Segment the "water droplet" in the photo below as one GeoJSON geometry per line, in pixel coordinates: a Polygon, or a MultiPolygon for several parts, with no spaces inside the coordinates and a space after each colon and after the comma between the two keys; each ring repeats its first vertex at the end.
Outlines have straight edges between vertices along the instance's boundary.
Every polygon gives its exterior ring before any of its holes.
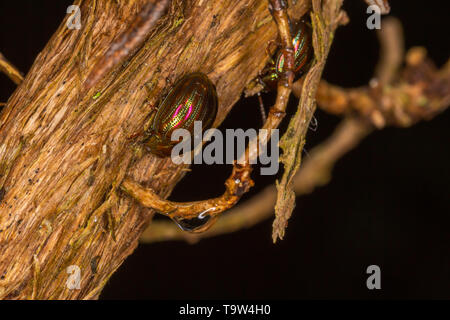
{"type": "Polygon", "coordinates": [[[204,231],[215,222],[216,219],[209,215],[199,215],[198,217],[190,218],[189,219],[178,217],[173,217],[172,220],[177,223],[180,228],[185,231],[192,232],[202,232],[204,231]]]}

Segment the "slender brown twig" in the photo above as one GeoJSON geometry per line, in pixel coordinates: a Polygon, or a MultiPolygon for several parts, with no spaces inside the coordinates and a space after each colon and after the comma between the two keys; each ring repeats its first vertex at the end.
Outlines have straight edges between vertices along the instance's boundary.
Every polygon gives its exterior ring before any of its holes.
{"type": "Polygon", "coordinates": [[[392,82],[397,74],[403,62],[405,53],[404,44],[403,29],[401,23],[397,18],[391,17],[387,17],[382,20],[382,28],[376,31],[380,45],[380,58],[375,70],[374,79],[376,81],[376,85],[381,86],[392,82]]]}
{"type": "MultiPolygon", "coordinates": [[[[423,119],[429,119],[444,110],[450,102],[450,74],[449,69],[443,68],[439,71],[423,53],[424,48],[413,48],[408,51],[406,67],[402,70],[400,78],[394,82],[351,89],[346,89],[321,81],[316,96],[319,106],[324,110],[335,115],[352,114],[357,114],[371,122],[379,128],[389,125],[407,127],[423,119]]],[[[294,85],[293,91],[295,95],[299,95],[298,86],[294,85]]]]}
{"type": "MultiPolygon", "coordinates": [[[[276,202],[277,192],[275,185],[270,185],[262,191],[248,200],[234,208],[230,209],[227,214],[223,216],[206,232],[195,234],[184,232],[170,221],[154,221],[144,232],[141,236],[140,241],[144,243],[149,243],[173,240],[183,240],[194,243],[202,239],[238,231],[245,228],[249,228],[273,216],[273,209],[276,202]]],[[[354,118],[350,118],[342,121],[333,134],[324,142],[311,150],[310,155],[305,161],[303,165],[295,176],[293,182],[295,194],[298,196],[310,193],[316,188],[327,184],[331,177],[331,172],[336,161],[359,144],[371,131],[371,125],[354,118]]]]}
{"type": "Polygon", "coordinates": [[[24,79],[22,75],[18,69],[12,64],[0,53],[0,71],[6,74],[15,84],[19,85],[23,80],[24,79]]]}

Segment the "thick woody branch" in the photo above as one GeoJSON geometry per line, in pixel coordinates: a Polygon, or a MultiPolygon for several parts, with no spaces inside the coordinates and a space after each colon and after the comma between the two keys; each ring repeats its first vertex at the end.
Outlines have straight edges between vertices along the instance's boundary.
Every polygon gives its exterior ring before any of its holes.
{"type": "MultiPolygon", "coordinates": [[[[139,141],[130,141],[129,137],[143,129],[151,111],[174,81],[185,74],[201,70],[216,86],[220,104],[214,127],[218,126],[239,98],[244,88],[266,64],[268,57],[259,49],[277,38],[277,28],[269,12],[267,0],[231,1],[203,0],[172,0],[167,11],[148,32],[142,32],[144,41],[140,44],[141,27],[134,29],[136,19],[150,1],[145,0],[123,1],[92,1],[76,0],[81,12],[81,29],[68,29],[66,25],[69,14],[36,60],[22,83],[10,98],[0,117],[0,298],[11,299],[57,299],[96,298],[108,279],[137,245],[139,236],[152,218],[153,211],[146,209],[120,191],[120,184],[129,178],[165,199],[185,172],[185,166],[175,165],[172,161],[141,153],[139,141]],[[80,267],[80,289],[73,290],[66,285],[68,266],[80,267]],[[138,37],[127,36],[123,47],[116,47],[119,35],[133,35],[138,37]],[[108,52],[118,53],[119,59],[101,60],[108,52]],[[85,86],[87,79],[96,79],[91,88],[85,86]]],[[[290,7],[294,19],[305,15],[309,1],[295,1],[290,7]]]]}

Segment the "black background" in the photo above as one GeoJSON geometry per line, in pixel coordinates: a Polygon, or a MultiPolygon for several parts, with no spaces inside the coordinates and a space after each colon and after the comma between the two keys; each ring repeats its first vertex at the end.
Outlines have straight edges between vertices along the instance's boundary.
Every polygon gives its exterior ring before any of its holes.
{"type": "MultiPolygon", "coordinates": [[[[274,245],[271,240],[271,220],[244,231],[202,241],[195,245],[177,242],[142,245],[129,257],[107,285],[101,297],[105,299],[132,298],[169,299],[250,298],[254,299],[351,298],[450,298],[449,165],[449,125],[450,115],[447,111],[431,121],[420,123],[409,129],[389,128],[373,133],[357,148],[337,163],[330,184],[317,190],[311,195],[298,198],[296,209],[290,221],[285,239],[274,245]],[[366,287],[366,267],[372,264],[380,265],[382,274],[381,290],[370,291],[366,287]]],[[[22,1],[0,1],[0,51],[23,72],[27,71],[63,18],[71,1],[22,1]]],[[[378,44],[375,33],[364,26],[367,16],[364,1],[346,0],[345,7],[351,20],[349,25],[338,30],[324,75],[329,82],[349,87],[366,84],[370,79],[378,57],[378,44]]],[[[406,47],[424,45],[437,65],[442,65],[449,56],[448,27],[448,9],[443,1],[391,1],[392,15],[402,19],[406,35],[406,47]]],[[[176,200],[194,200],[217,195],[224,191],[222,182],[230,173],[230,166],[218,165],[213,166],[195,165],[192,172],[181,181],[170,198],[176,200]]],[[[238,103],[221,128],[248,128],[261,126],[256,98],[247,98],[238,103]]],[[[318,110],[316,114],[318,128],[309,131],[306,149],[311,149],[330,134],[339,120],[318,110]]],[[[16,86],[0,73],[0,101],[6,101],[16,86]]],[[[254,173],[256,184],[249,196],[273,181],[274,177],[262,177],[254,173]]],[[[266,107],[274,100],[274,94],[264,95],[266,107]]],[[[292,98],[290,110],[298,103],[292,98]]]]}

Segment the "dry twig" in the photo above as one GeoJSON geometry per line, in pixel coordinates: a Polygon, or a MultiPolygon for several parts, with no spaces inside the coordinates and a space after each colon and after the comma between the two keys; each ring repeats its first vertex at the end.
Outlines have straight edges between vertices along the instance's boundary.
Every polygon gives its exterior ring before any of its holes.
{"type": "Polygon", "coordinates": [[[23,77],[19,70],[4,57],[2,53],[0,53],[0,72],[2,72],[6,74],[14,83],[18,85],[23,81],[23,77]]]}
{"type": "MultiPolygon", "coordinates": [[[[250,227],[267,219],[273,215],[273,209],[276,202],[277,191],[275,185],[271,185],[247,201],[230,210],[224,215],[206,232],[195,234],[185,232],[180,229],[170,221],[154,221],[144,232],[141,236],[140,241],[144,243],[149,243],[173,240],[183,240],[194,243],[202,239],[229,233],[250,227]]],[[[297,196],[304,195],[310,193],[317,187],[327,184],[331,177],[331,172],[335,163],[344,155],[358,145],[361,140],[371,132],[371,125],[354,118],[350,118],[343,121],[329,138],[322,144],[312,149],[309,156],[305,161],[293,180],[293,187],[294,191],[297,196]]]]}

